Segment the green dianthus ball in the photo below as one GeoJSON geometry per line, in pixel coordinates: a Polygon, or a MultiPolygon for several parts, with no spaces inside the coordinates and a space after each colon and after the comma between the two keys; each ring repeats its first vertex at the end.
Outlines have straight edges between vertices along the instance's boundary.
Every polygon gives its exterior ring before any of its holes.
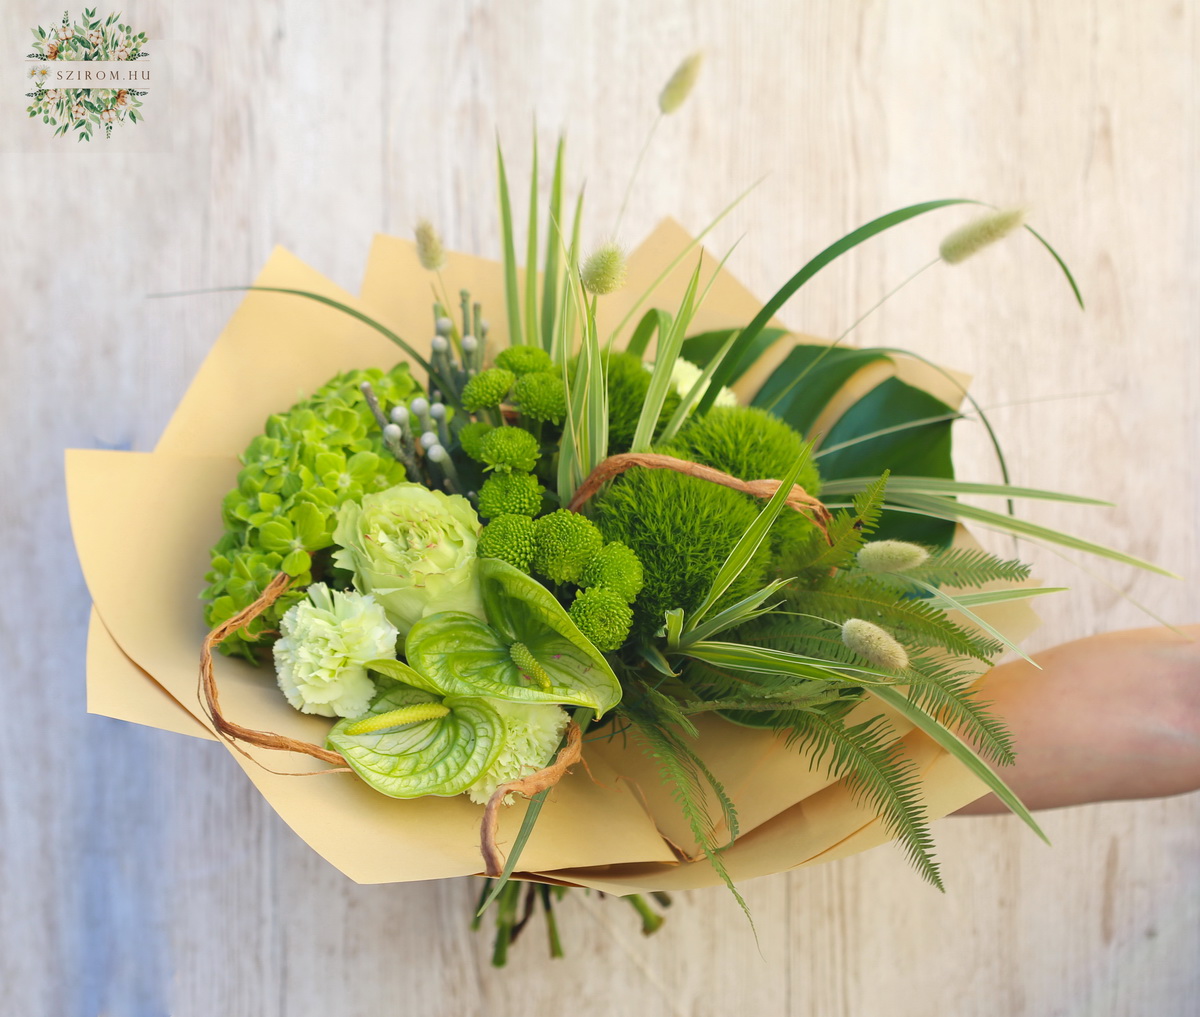
{"type": "MultiPolygon", "coordinates": [[[[665,611],[680,607],[687,613],[697,608],[733,547],[756,518],[761,507],[745,495],[719,485],[670,470],[633,469],[622,475],[593,500],[596,521],[606,539],[623,542],[634,551],[644,568],[645,582],[634,603],[634,629],[641,635],[651,636],[663,626],[665,611]]],[[[717,605],[717,610],[761,588],[768,579],[772,559],[770,546],[765,540],[717,605]]]]}
{"type": "Polygon", "coordinates": [[[579,583],[584,588],[601,587],[608,589],[619,595],[628,603],[634,601],[644,584],[644,573],[642,565],[635,552],[622,542],[616,541],[607,544],[585,564],[579,583]]]}
{"type": "Polygon", "coordinates": [[[516,379],[513,372],[498,368],[492,368],[481,372],[466,382],[462,392],[462,405],[469,413],[499,406],[512,387],[516,379]]]}
{"type": "Polygon", "coordinates": [[[481,461],[483,439],[489,432],[493,430],[493,426],[485,421],[474,421],[464,425],[459,432],[458,437],[464,453],[477,461],[481,461]]]}
{"type": "Polygon", "coordinates": [[[503,426],[491,429],[480,441],[478,459],[488,467],[498,472],[510,472],[514,470],[531,472],[536,464],[539,453],[538,442],[531,433],[519,427],[503,426]]]}
{"type": "Polygon", "coordinates": [[[534,551],[534,524],[532,519],[525,515],[508,514],[495,516],[482,530],[477,545],[477,552],[480,557],[491,557],[501,559],[528,574],[534,551]]]}
{"type": "Polygon", "coordinates": [[[495,357],[495,366],[511,372],[518,377],[531,373],[550,371],[553,365],[550,355],[542,347],[525,345],[516,345],[505,348],[495,357]]]}
{"type": "MultiPolygon", "coordinates": [[[[733,407],[714,407],[705,416],[692,416],[664,451],[723,471],[743,480],[781,479],[810,446],[797,431],[767,411],[758,408],[737,406],[733,407]]],[[[817,495],[821,483],[815,464],[810,461],[796,481],[810,494],[817,495]]]]}
{"type": "Polygon", "coordinates": [[[540,510],[544,488],[532,474],[520,472],[495,473],[484,482],[480,491],[478,509],[480,515],[489,518],[510,514],[532,517],[540,510]]]}
{"type": "Polygon", "coordinates": [[[601,550],[603,542],[599,529],[588,519],[577,513],[561,509],[534,520],[535,545],[533,566],[536,571],[557,583],[577,582],[587,561],[601,550]]]}
{"type": "MultiPolygon", "coordinates": [[[[640,414],[645,403],[651,379],[651,372],[646,369],[640,357],[633,354],[619,353],[606,358],[607,388],[609,407],[609,454],[628,451],[632,444],[640,414]]],[[[672,387],[667,394],[656,425],[656,431],[665,425],[678,406],[681,397],[672,387]]]]}
{"type": "Polygon", "coordinates": [[[633,613],[627,602],[617,592],[601,587],[592,587],[578,592],[568,612],[572,620],[583,634],[601,651],[612,651],[618,649],[627,637],[632,623],[633,613]]]}
{"type": "Polygon", "coordinates": [[[566,389],[562,378],[548,371],[530,373],[518,378],[515,387],[514,398],[522,414],[536,421],[549,421],[555,424],[561,423],[566,414],[566,389]]]}

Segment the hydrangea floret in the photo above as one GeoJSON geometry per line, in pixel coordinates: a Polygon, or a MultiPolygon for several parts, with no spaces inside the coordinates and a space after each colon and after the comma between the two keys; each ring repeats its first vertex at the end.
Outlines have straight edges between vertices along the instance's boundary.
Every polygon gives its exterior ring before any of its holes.
{"type": "Polygon", "coordinates": [[[377,690],[365,666],[368,661],[395,654],[398,631],[372,596],[332,590],[321,582],[308,587],[308,598],[289,608],[280,621],[281,638],[273,646],[278,685],[291,705],[302,713],[331,717],[356,717],[365,713],[377,690]]]}

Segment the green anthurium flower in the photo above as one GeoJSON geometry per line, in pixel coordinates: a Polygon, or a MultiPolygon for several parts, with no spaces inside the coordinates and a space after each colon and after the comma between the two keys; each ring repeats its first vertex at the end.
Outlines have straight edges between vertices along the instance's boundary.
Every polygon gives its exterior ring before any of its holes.
{"type": "Polygon", "coordinates": [[[372,661],[369,668],[433,693],[458,696],[480,696],[513,702],[586,706],[601,715],[621,701],[621,685],[604,657],[581,633],[552,594],[541,583],[499,559],[479,559],[481,583],[488,624],[465,612],[438,612],[416,621],[404,642],[408,667],[396,661],[372,661]]]}
{"type": "Polygon", "coordinates": [[[393,798],[415,798],[429,795],[447,797],[464,793],[487,771],[499,755],[505,740],[505,724],[494,708],[479,698],[440,697],[415,688],[395,684],[374,701],[365,716],[335,723],[327,738],[327,747],[341,753],[357,774],[374,789],[393,798]]]}

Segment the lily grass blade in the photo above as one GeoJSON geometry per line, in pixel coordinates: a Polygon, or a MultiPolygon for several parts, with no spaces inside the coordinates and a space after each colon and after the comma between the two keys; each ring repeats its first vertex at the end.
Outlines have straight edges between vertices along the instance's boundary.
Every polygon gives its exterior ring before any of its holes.
{"type": "Polygon", "coordinates": [[[439,386],[447,398],[453,399],[454,389],[442,375],[433,369],[430,363],[397,334],[373,318],[344,303],[315,292],[290,288],[258,286],[228,286],[159,294],[149,294],[150,298],[196,295],[218,292],[252,291],[276,293],[304,297],[338,310],[367,325],[393,342],[429,375],[430,379],[439,386]]]}
{"type": "Polygon", "coordinates": [[[930,595],[932,599],[947,609],[959,611],[963,615],[1032,665],[1040,670],[1040,666],[1014,642],[985,620],[973,612],[960,598],[949,595],[934,586],[912,576],[906,576],[901,573],[889,573],[892,577],[920,588],[930,595]]]}
{"type": "MultiPolygon", "coordinates": [[[[953,496],[974,494],[1049,500],[1075,504],[1112,507],[1113,503],[1093,498],[1045,490],[1001,484],[991,484],[891,474],[888,483],[889,494],[911,493],[953,496]]],[[[823,492],[837,495],[855,493],[874,481],[876,477],[859,477],[855,478],[840,478],[826,482],[822,488],[823,492]]]]}
{"type": "Polygon", "coordinates": [[[538,283],[537,272],[538,239],[538,149],[535,123],[532,147],[532,163],[528,220],[525,272],[525,312],[524,316],[525,344],[535,346],[539,344],[537,294],[538,283]]]}
{"type": "MultiPolygon", "coordinates": [[[[548,352],[553,352],[556,321],[560,296],[559,283],[560,249],[562,245],[560,230],[563,189],[563,173],[565,138],[561,136],[558,143],[549,202],[541,319],[541,340],[543,348],[548,352]]],[[[527,264],[527,272],[531,269],[527,264]]]]}
{"type": "Polygon", "coordinates": [[[668,660],[658,648],[649,643],[644,643],[638,646],[638,651],[645,661],[655,670],[666,677],[678,677],[679,672],[672,669],[668,660]]]}
{"type": "Polygon", "coordinates": [[[909,680],[892,672],[797,654],[787,651],[732,642],[712,641],[700,641],[680,650],[683,655],[714,664],[752,674],[774,675],[787,674],[797,679],[829,681],[858,686],[896,685],[909,680]]]}
{"type": "Polygon", "coordinates": [[[608,341],[610,347],[615,338],[629,322],[661,284],[690,253],[697,248],[705,236],[717,225],[762,182],[758,180],[739,195],[716,216],[660,273],[637,299],[613,330],[608,341]]]}
{"type": "Polygon", "coordinates": [[[715,577],[710,588],[701,604],[688,620],[684,630],[689,632],[697,627],[704,616],[728,589],[741,573],[760,546],[781,513],[801,472],[808,464],[810,457],[807,446],[804,453],[798,457],[767,504],[738,540],[715,577]]]}
{"type": "Polygon", "coordinates": [[[1053,258],[1062,271],[1070,287],[1081,310],[1085,307],[1083,298],[1075,279],[1064,260],[1055,249],[1039,232],[1029,225],[1023,227],[1038,240],[1053,258]]]}
{"type": "Polygon", "coordinates": [[[703,258],[701,254],[684,295],[680,307],[665,337],[660,335],[660,341],[655,357],[655,364],[651,379],[638,421],[630,451],[635,453],[648,451],[652,445],[658,420],[668,392],[671,387],[671,373],[695,309],[698,284],[703,258]]]}
{"type": "Polygon", "coordinates": [[[677,649],[679,645],[683,628],[684,614],[682,608],[674,608],[665,612],[665,632],[668,648],[672,650],[677,649]]]}
{"type": "Polygon", "coordinates": [[[962,763],[975,775],[988,786],[991,791],[1040,838],[1049,845],[1049,840],[1029,811],[1007,784],[964,742],[911,702],[903,693],[893,688],[875,688],[873,694],[916,726],[962,763]]]}
{"type": "Polygon", "coordinates": [[[521,345],[524,340],[521,324],[520,303],[511,206],[508,182],[501,147],[497,139],[497,150],[498,183],[502,231],[506,304],[510,345],[521,345]]]}
{"type": "Polygon", "coordinates": [[[809,261],[771,297],[751,322],[740,334],[737,341],[712,380],[696,411],[702,415],[711,407],[722,387],[729,385],[736,374],[742,356],[770,320],[795,293],[824,267],[843,254],[876,235],[917,216],[951,205],[977,203],[966,199],[944,199],[909,206],[876,218],[848,234],[826,248],[809,261]]]}
{"type": "MultiPolygon", "coordinates": [[[[963,419],[967,419],[965,415],[956,411],[949,413],[917,419],[864,434],[828,447],[821,447],[814,455],[814,459],[819,459],[824,456],[884,436],[933,424],[963,419]]],[[[805,436],[819,444],[821,435],[811,435],[805,436]]]]}
{"type": "Polygon", "coordinates": [[[626,352],[643,358],[651,338],[656,330],[662,336],[666,336],[670,329],[671,317],[667,312],[657,309],[650,309],[643,317],[635,329],[626,348],[626,352]]]}
{"type": "Polygon", "coordinates": [[[778,604],[762,607],[766,601],[791,581],[790,579],[777,579],[723,610],[692,630],[682,640],[682,645],[687,645],[707,638],[730,627],[742,624],[763,614],[774,612],[778,604]]]}
{"type": "Polygon", "coordinates": [[[1100,545],[1014,517],[936,496],[906,493],[889,500],[888,509],[955,521],[967,519],[1010,534],[1033,538],[1088,553],[1176,579],[1181,577],[1154,564],[1116,550],[1100,545]]]}
{"type": "Polygon", "coordinates": [[[984,606],[999,603],[1024,600],[1048,594],[1063,592],[1068,592],[1069,588],[1063,587],[1032,587],[1015,589],[986,591],[971,593],[956,594],[955,598],[959,604],[971,607],[984,606]]]}

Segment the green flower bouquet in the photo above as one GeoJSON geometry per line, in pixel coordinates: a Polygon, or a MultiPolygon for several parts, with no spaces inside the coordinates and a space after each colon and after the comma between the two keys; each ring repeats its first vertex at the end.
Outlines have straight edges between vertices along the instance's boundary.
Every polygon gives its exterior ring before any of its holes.
{"type": "MultiPolygon", "coordinates": [[[[419,226],[415,244],[379,237],[358,300],[278,251],[203,367],[154,454],[74,452],[68,462],[73,525],[96,608],[88,650],[91,708],[225,741],[282,816],[332,862],[363,883],[481,874],[480,914],[494,914],[498,965],[533,911],[544,912],[553,955],[562,953],[554,906],[571,885],[626,896],[650,933],[671,890],[724,882],[740,902],[735,880],[836,858],[894,838],[924,878],[941,887],[928,822],[991,790],[1037,833],[1037,824],[1000,776],[1015,752],[1001,719],[990,712],[979,678],[1031,625],[1028,567],[981,551],[961,527],[962,521],[1151,567],[1120,553],[958,500],[960,495],[1082,499],[953,478],[950,431],[965,393],[956,376],[897,349],[860,349],[789,336],[773,316],[823,266],[888,228],[963,201],[928,201],[873,220],[820,252],[761,307],[691,238],[667,223],[630,257],[611,243],[582,256],[582,199],[566,207],[561,141],[542,222],[535,145],[524,272],[518,267],[508,179],[498,152],[503,264],[445,252],[432,225],[419,226]],[[154,553],[135,577],[112,546],[131,534],[154,553]],[[341,774],[306,780],[276,770],[280,750],[304,773],[341,774]],[[203,627],[188,602],[206,572],[203,627]],[[201,646],[200,705],[188,663],[201,646]]],[[[937,260],[951,264],[1024,225],[1020,213],[990,211],[947,238],[937,260]]],[[[699,64],[688,60],[659,97],[662,114],[678,108],[699,64]]]]}

